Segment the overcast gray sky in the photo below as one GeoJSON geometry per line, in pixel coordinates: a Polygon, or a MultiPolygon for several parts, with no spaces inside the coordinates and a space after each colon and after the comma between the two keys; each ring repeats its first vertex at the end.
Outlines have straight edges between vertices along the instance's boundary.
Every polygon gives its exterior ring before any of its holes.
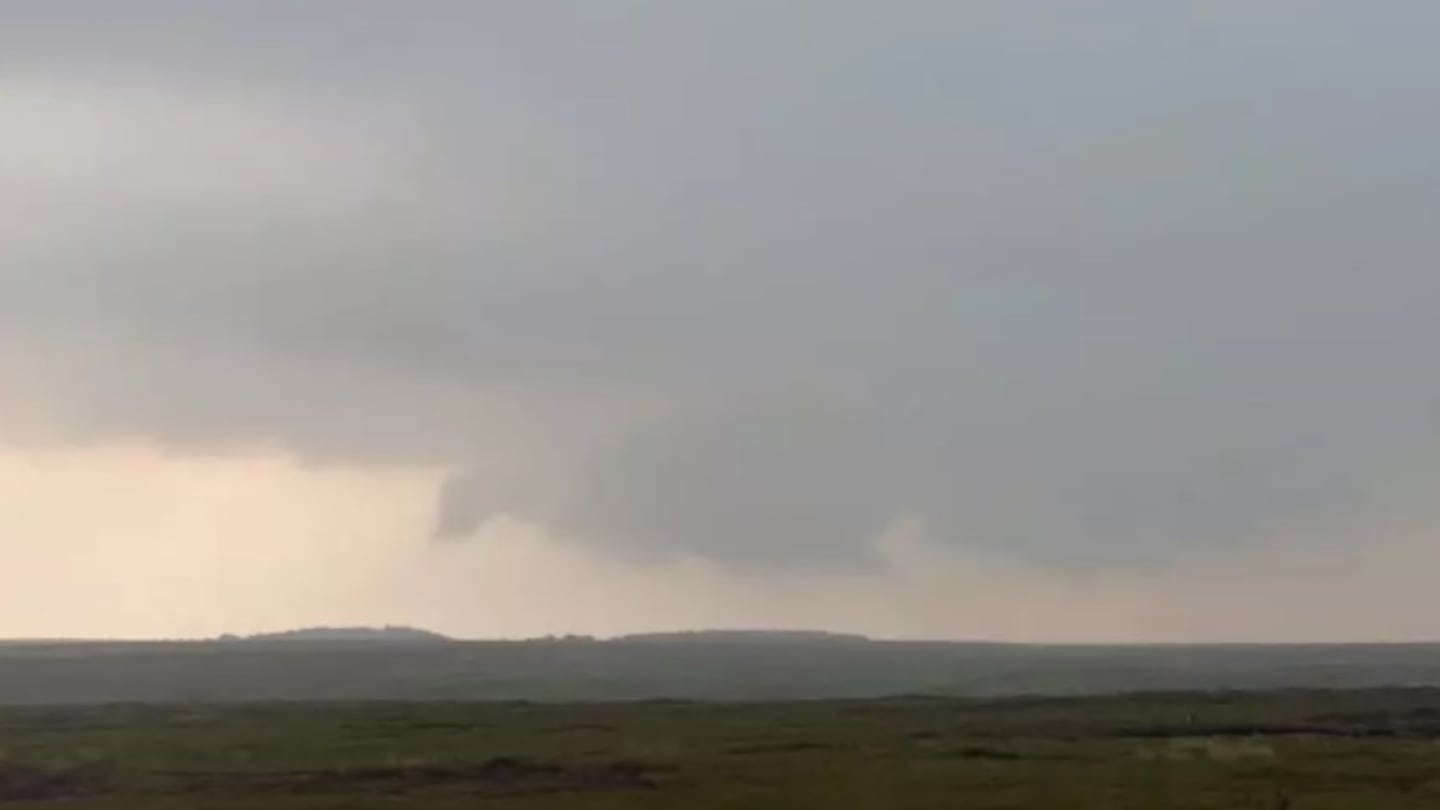
{"type": "Polygon", "coordinates": [[[1429,2],[1299,2],[700,0],[573,2],[109,2],[0,0],[0,573],[27,596],[0,634],[184,634],[340,620],[412,620],[467,634],[629,630],[677,624],[825,624],[888,634],[1043,638],[1424,637],[1439,603],[1410,572],[1438,560],[1434,490],[1440,479],[1440,272],[1440,160],[1439,7],[1429,2]]]}

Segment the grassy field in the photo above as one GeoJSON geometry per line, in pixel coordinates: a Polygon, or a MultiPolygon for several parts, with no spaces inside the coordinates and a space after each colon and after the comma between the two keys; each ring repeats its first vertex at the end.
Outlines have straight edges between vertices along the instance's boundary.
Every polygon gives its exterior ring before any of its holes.
{"type": "Polygon", "coordinates": [[[692,640],[609,640],[449,641],[429,643],[282,643],[197,641],[168,643],[0,643],[0,704],[89,704],[122,702],[419,701],[545,701],[570,703],[665,698],[736,701],[879,698],[903,693],[988,698],[1028,694],[1075,695],[1141,691],[1265,690],[1299,688],[1362,689],[1397,685],[1440,688],[1440,644],[1300,645],[1191,645],[1073,646],[850,640],[715,640],[703,634],[692,640]]]}
{"type": "Polygon", "coordinates": [[[399,703],[34,707],[0,709],[0,804],[5,807],[148,808],[955,808],[1253,808],[1267,810],[1396,810],[1440,807],[1440,692],[1424,690],[1134,695],[1097,698],[981,700],[914,699],[735,704],[680,702],[574,704],[508,703],[399,703]]]}

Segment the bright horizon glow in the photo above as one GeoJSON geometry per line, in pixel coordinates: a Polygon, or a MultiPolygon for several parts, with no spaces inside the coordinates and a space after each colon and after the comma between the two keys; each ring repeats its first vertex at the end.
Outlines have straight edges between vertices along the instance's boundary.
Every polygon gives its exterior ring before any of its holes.
{"type": "Polygon", "coordinates": [[[1440,548],[1421,534],[1362,549],[1320,549],[1287,542],[1144,572],[1069,574],[929,545],[898,528],[880,548],[886,565],[874,571],[758,578],[697,559],[664,563],[610,561],[575,544],[548,537],[542,527],[506,519],[490,522],[468,543],[437,546],[426,540],[431,489],[440,472],[312,467],[275,454],[187,458],[131,444],[99,448],[0,453],[1,537],[30,537],[32,542],[0,544],[0,582],[9,608],[0,619],[0,638],[208,638],[318,626],[410,625],[459,638],[518,638],[573,634],[599,636],[715,628],[806,629],[863,634],[874,638],[1059,643],[1420,641],[1434,638],[1418,606],[1429,598],[1426,562],[1440,562],[1440,548]],[[1302,614],[1320,629],[1301,635],[1292,631],[1302,614]]]}

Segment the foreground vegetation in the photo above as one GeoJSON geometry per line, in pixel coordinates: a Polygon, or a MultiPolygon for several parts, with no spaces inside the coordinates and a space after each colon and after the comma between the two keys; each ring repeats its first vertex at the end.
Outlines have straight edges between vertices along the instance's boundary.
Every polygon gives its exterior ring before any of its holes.
{"type": "Polygon", "coordinates": [[[0,805],[7,807],[150,808],[826,808],[1146,808],[1254,808],[1262,810],[1396,810],[1440,807],[1440,690],[1290,691],[1267,693],[1202,693],[1007,700],[910,699],[737,704],[664,701],[589,704],[495,703],[392,703],[33,707],[0,708],[0,805]]]}

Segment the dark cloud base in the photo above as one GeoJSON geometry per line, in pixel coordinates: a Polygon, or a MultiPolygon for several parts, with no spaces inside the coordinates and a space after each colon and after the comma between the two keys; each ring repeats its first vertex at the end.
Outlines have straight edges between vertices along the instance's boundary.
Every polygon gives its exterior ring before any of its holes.
{"type": "Polygon", "coordinates": [[[874,539],[897,520],[919,520],[934,539],[1064,565],[1142,564],[1309,531],[1411,504],[1435,471],[1440,384],[1426,362],[1440,335],[1433,213],[1440,208],[1440,170],[1426,158],[1440,120],[1416,101],[1435,71],[1433,10],[1210,6],[1203,12],[1123,0],[1101,26],[1096,14],[915,3],[904,13],[860,3],[610,3],[603,9],[542,10],[530,4],[435,4],[427,15],[362,3],[279,11],[140,2],[125,16],[96,4],[15,4],[0,13],[0,46],[20,68],[0,94],[0,127],[23,133],[0,163],[0,206],[22,238],[0,249],[0,340],[13,347],[64,345],[63,362],[28,361],[5,373],[38,393],[69,442],[134,434],[193,451],[280,445],[312,461],[427,465],[456,471],[439,492],[435,536],[455,540],[500,512],[532,517],[566,537],[628,555],[694,554],[747,567],[863,565],[874,539]]]}

